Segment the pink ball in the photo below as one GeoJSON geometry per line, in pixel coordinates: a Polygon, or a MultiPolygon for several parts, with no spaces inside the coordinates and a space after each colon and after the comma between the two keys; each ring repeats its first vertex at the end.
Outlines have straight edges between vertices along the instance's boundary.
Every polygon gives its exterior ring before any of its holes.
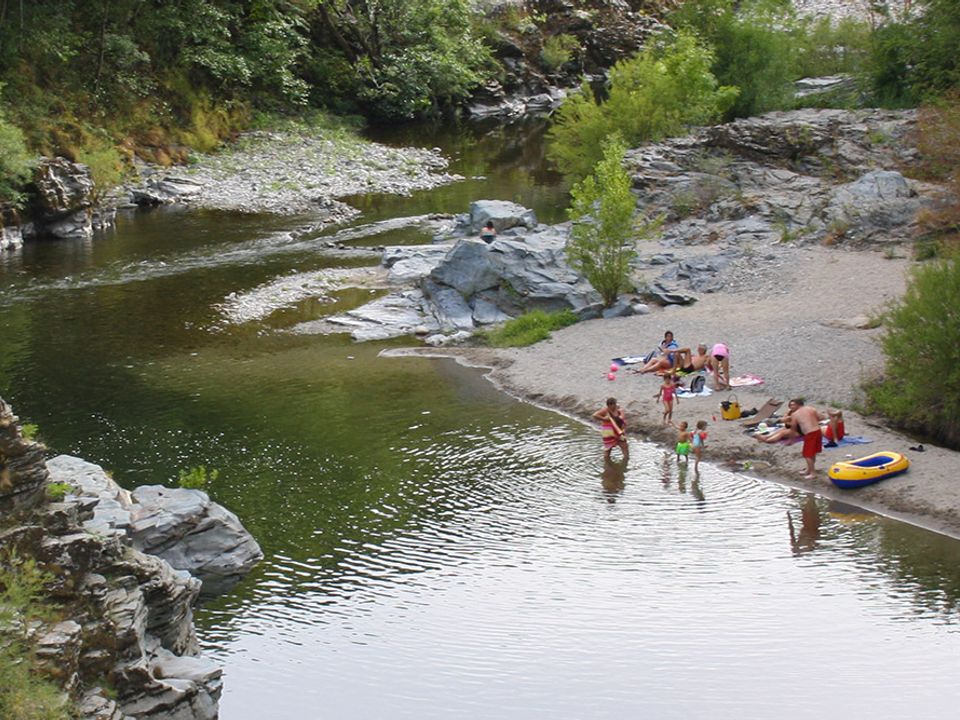
{"type": "Polygon", "coordinates": [[[619,367],[616,363],[612,363],[610,366],[610,371],[614,373],[618,372],[619,367]]]}
{"type": "Polygon", "coordinates": [[[616,379],[616,374],[613,372],[611,372],[607,374],[607,378],[610,382],[616,379]]]}

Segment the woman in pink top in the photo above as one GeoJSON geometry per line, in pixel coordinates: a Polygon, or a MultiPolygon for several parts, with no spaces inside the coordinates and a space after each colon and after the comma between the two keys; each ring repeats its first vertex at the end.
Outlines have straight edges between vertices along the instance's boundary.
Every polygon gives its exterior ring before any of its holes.
{"type": "Polygon", "coordinates": [[[707,361],[707,366],[713,374],[714,382],[714,390],[730,389],[729,349],[724,343],[716,343],[710,351],[710,356],[707,361]]]}

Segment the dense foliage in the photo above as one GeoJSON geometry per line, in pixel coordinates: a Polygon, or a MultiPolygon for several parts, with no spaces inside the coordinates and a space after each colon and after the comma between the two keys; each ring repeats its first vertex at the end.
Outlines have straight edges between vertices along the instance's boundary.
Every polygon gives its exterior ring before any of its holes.
{"type": "Polygon", "coordinates": [[[95,162],[107,176],[133,148],[149,159],[161,162],[185,160],[186,148],[209,150],[233,131],[250,126],[259,112],[299,112],[309,106],[390,118],[407,118],[432,112],[465,96],[488,72],[489,52],[475,34],[468,0],[425,0],[413,4],[397,0],[229,0],[37,0],[17,3],[0,0],[0,107],[7,119],[0,119],[0,187],[17,184],[19,136],[9,129],[18,126],[31,150],[95,162]]]}
{"type": "Polygon", "coordinates": [[[617,63],[611,71],[609,93],[606,101],[599,101],[586,83],[561,106],[549,135],[550,143],[549,156],[563,173],[573,177],[585,177],[603,156],[603,144],[616,132],[630,146],[681,132],[688,125],[706,123],[716,119],[731,105],[737,94],[736,88],[720,86],[710,70],[713,60],[713,53],[691,34],[681,33],[674,39],[654,44],[642,53],[617,63]]]}
{"type": "Polygon", "coordinates": [[[869,70],[871,85],[876,101],[885,105],[910,106],[941,95],[952,88],[960,87],[960,55],[957,50],[960,46],[960,4],[955,0],[914,0],[912,12],[893,17],[877,29],[872,40],[872,58],[869,70]]]}
{"type": "Polygon", "coordinates": [[[732,0],[697,0],[683,4],[672,19],[677,25],[694,33],[714,49],[714,59],[710,69],[720,84],[739,87],[739,93],[727,112],[727,118],[752,116],[773,109],[781,109],[790,103],[792,96],[791,81],[795,79],[797,64],[797,53],[791,30],[796,25],[788,6],[768,0],[753,0],[743,3],[732,0]]]}
{"type": "Polygon", "coordinates": [[[917,267],[905,295],[885,316],[885,333],[882,344],[886,361],[884,381],[866,388],[869,397],[875,408],[903,426],[940,440],[953,447],[960,448],[960,367],[955,349],[960,341],[960,261],[956,257],[917,267]]]}
{"type": "Polygon", "coordinates": [[[596,165],[594,172],[575,185],[571,191],[572,201],[568,214],[573,222],[570,239],[566,248],[567,258],[571,265],[584,275],[601,296],[606,307],[612,306],[622,291],[629,288],[631,262],[636,256],[636,241],[639,235],[648,233],[652,225],[639,226],[635,220],[636,202],[630,190],[630,178],[622,164],[626,147],[616,134],[604,147],[602,160],[596,165]]]}

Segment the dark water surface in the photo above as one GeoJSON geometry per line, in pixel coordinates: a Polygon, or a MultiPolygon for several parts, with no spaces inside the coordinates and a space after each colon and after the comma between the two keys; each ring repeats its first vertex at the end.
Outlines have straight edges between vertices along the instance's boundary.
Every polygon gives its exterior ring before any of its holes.
{"type": "MultiPolygon", "coordinates": [[[[209,602],[196,613],[202,645],[225,667],[223,720],[274,718],[954,718],[960,694],[960,543],[773,484],[706,467],[697,481],[660,449],[635,443],[630,468],[603,470],[596,431],[497,394],[479,374],[443,361],[378,358],[382,345],[356,345],[343,338],[284,335],[274,328],[331,310],[306,304],[261,324],[226,325],[217,307],[228,294],[336,263],[287,233],[307,220],[168,211],[122,217],[116,233],[89,243],[38,244],[0,257],[0,392],[56,452],[70,452],[105,465],[124,486],[175,481],[178,470],[202,464],[221,470],[210,494],[239,514],[264,547],[267,559],[233,592],[209,602]]],[[[361,223],[433,211],[462,212],[477,197],[518,200],[551,221],[562,219],[563,188],[539,163],[540,144],[454,133],[432,139],[458,158],[453,170],[474,180],[407,199],[365,198],[361,223]]],[[[361,302],[348,292],[341,304],[361,302]]]]}

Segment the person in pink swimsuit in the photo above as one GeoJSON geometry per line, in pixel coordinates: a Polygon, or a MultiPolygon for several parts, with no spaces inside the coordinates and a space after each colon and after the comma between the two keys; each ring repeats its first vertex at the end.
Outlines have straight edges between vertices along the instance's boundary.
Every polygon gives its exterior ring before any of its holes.
{"type": "Polygon", "coordinates": [[[673,405],[675,401],[679,405],[679,398],[676,394],[676,378],[672,373],[664,376],[664,380],[657,393],[654,397],[658,402],[662,400],[664,407],[663,420],[664,418],[664,425],[672,425],[672,415],[673,405]]]}
{"type": "Polygon", "coordinates": [[[730,389],[730,361],[729,357],[730,353],[728,347],[722,343],[717,343],[711,349],[709,358],[707,360],[707,366],[713,374],[715,390],[726,389],[730,389]]]}

